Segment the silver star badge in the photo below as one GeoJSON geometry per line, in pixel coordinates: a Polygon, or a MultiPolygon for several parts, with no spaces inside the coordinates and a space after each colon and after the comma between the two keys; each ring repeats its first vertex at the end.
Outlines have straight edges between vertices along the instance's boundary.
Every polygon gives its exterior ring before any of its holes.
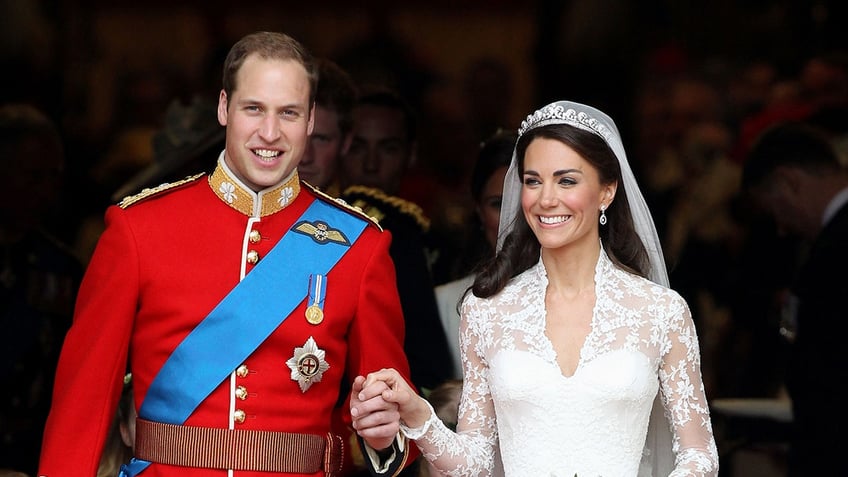
{"type": "Polygon", "coordinates": [[[325,360],[325,351],[318,348],[312,336],[310,336],[303,346],[295,348],[293,357],[289,358],[286,363],[291,370],[291,379],[297,381],[302,392],[306,392],[313,383],[321,381],[323,373],[330,368],[329,364],[325,360]]]}

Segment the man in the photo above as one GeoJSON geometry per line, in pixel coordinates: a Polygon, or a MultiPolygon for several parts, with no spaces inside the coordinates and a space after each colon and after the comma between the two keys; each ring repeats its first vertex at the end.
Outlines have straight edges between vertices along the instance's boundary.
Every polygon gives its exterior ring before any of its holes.
{"type": "Polygon", "coordinates": [[[315,103],[316,103],[314,126],[305,154],[298,167],[298,172],[302,180],[332,196],[338,196],[339,190],[337,172],[341,156],[347,152],[351,144],[352,136],[352,109],[356,99],[357,91],[355,83],[348,73],[331,60],[321,58],[316,61],[319,74],[315,103]]]}
{"type": "MultiPolygon", "coordinates": [[[[105,227],[81,286],[73,324],[62,349],[52,409],[45,430],[39,476],[94,475],[109,425],[114,417],[128,360],[137,412],[134,460],[124,468],[124,475],[193,476],[334,476],[340,468],[343,440],[331,433],[331,415],[345,379],[369,369],[398,365],[409,370],[402,351],[403,321],[388,247],[392,238],[367,218],[300,183],[296,167],[303,156],[313,124],[316,77],[310,55],[298,42],[281,33],[258,32],[244,37],[232,47],[226,59],[217,112],[218,120],[226,129],[225,148],[210,176],[195,176],[131,196],[107,210],[105,227]]],[[[386,425],[366,439],[374,473],[392,476],[406,463],[407,445],[397,437],[397,426],[386,425]]],[[[394,410],[385,405],[380,413],[389,424],[394,410]]]]}
{"type": "Polygon", "coordinates": [[[71,323],[75,298],[83,272],[83,265],[68,246],[47,229],[60,208],[66,164],[64,145],[55,123],[43,112],[29,104],[11,103],[0,106],[0,174],[4,179],[6,192],[18,200],[6,200],[0,208],[0,245],[4,254],[0,257],[0,329],[4,330],[0,343],[0,475],[4,475],[4,470],[14,469],[33,476],[37,470],[42,432],[49,409],[54,375],[63,339],[71,323]]]}
{"type": "MultiPolygon", "coordinates": [[[[791,286],[793,298],[788,309],[794,311],[795,336],[791,347],[786,379],[793,412],[789,465],[789,476],[834,475],[842,467],[834,456],[840,455],[848,441],[843,435],[848,422],[844,411],[843,384],[848,378],[848,355],[844,350],[845,338],[848,334],[848,306],[844,303],[848,292],[848,281],[844,278],[848,265],[848,171],[842,166],[829,138],[810,126],[800,123],[785,123],[766,130],[752,146],[744,166],[743,185],[756,206],[773,220],[779,233],[791,235],[804,241],[803,259],[791,286]]],[[[784,256],[776,259],[793,260],[784,256]]]]}
{"type": "Polygon", "coordinates": [[[428,260],[429,244],[427,235],[430,223],[419,206],[398,196],[403,178],[416,155],[416,118],[413,110],[395,91],[383,89],[365,91],[358,99],[353,111],[353,138],[351,146],[341,163],[339,180],[343,191],[340,198],[378,220],[385,229],[391,231],[393,238],[390,253],[397,269],[397,282],[407,330],[404,347],[411,368],[412,382],[418,387],[432,389],[452,376],[453,363],[439,317],[428,260]]]}

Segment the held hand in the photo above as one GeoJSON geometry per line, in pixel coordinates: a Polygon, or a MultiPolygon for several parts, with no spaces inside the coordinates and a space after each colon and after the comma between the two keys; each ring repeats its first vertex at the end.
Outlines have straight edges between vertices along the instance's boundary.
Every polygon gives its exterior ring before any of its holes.
{"type": "Polygon", "coordinates": [[[405,425],[414,428],[423,425],[430,416],[430,410],[424,401],[397,371],[393,369],[384,369],[371,373],[363,381],[358,398],[362,400],[371,399],[379,395],[386,402],[396,405],[401,419],[405,425]]]}
{"type": "Polygon", "coordinates": [[[350,401],[350,409],[353,420],[352,424],[358,435],[364,439],[371,448],[378,450],[382,450],[390,446],[398,432],[400,419],[397,405],[383,400],[382,391],[387,390],[385,383],[380,382],[372,385],[365,391],[364,386],[366,379],[359,375],[353,382],[350,401]]]}

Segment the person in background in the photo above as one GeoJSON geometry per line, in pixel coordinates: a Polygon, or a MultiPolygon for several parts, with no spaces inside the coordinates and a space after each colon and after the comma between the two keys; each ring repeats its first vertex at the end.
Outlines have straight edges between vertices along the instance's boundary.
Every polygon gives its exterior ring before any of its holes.
{"type": "Polygon", "coordinates": [[[415,159],[417,142],[415,113],[405,100],[392,89],[365,89],[359,97],[353,111],[353,138],[351,146],[341,163],[339,180],[342,187],[341,199],[379,221],[381,226],[392,233],[390,253],[397,270],[397,283],[407,330],[404,347],[411,369],[413,383],[421,389],[431,389],[452,375],[452,364],[448,344],[440,321],[428,259],[428,232],[430,221],[416,204],[398,197],[403,177],[409,166],[415,159]]]}
{"type": "Polygon", "coordinates": [[[38,108],[26,103],[8,103],[0,106],[0,170],[7,198],[0,207],[0,326],[3,331],[0,340],[0,476],[5,468],[35,476],[44,426],[50,406],[54,375],[62,342],[71,323],[74,303],[83,272],[82,262],[49,226],[60,211],[66,162],[64,142],[54,121],[38,108]]]}
{"type": "Polygon", "coordinates": [[[435,291],[441,321],[452,353],[454,367],[453,378],[462,378],[462,372],[459,347],[459,306],[461,298],[472,284],[474,279],[474,269],[478,264],[494,255],[496,243],[504,182],[504,178],[511,159],[517,136],[514,132],[498,129],[495,133],[482,143],[472,172],[470,189],[474,210],[469,222],[464,251],[459,256],[461,261],[458,265],[461,274],[461,278],[436,286],[435,291]]]}
{"type": "Polygon", "coordinates": [[[505,476],[608,475],[717,476],[719,464],[707,400],[701,377],[698,338],[687,303],[668,286],[667,273],[654,223],[626,157],[616,125],[607,115],[591,106],[560,100],[535,111],[521,124],[512,164],[506,175],[497,254],[477,273],[472,289],[462,301],[460,331],[464,378],[456,433],[449,428],[396,370],[384,369],[356,378],[351,403],[354,429],[363,437],[375,432],[372,409],[376,395],[399,405],[401,430],[439,471],[453,475],[490,475],[501,461],[505,476]]]}
{"type": "Polygon", "coordinates": [[[349,74],[334,62],[325,58],[318,58],[316,62],[319,74],[316,96],[315,122],[305,154],[298,168],[302,180],[334,197],[340,194],[337,173],[341,157],[349,150],[352,139],[352,109],[357,97],[357,86],[349,74]]]}
{"type": "Polygon", "coordinates": [[[135,421],[137,417],[134,400],[132,394],[132,373],[127,373],[124,378],[124,384],[118,405],[117,411],[110,428],[104,448],[97,473],[97,477],[118,477],[122,465],[129,463],[132,457],[135,438],[135,421]]]}
{"type": "Polygon", "coordinates": [[[843,278],[848,264],[848,172],[841,163],[831,138],[822,131],[804,122],[791,121],[776,124],[765,130],[754,143],[746,156],[742,179],[743,190],[757,209],[772,220],[777,233],[802,240],[800,254],[795,257],[780,256],[776,259],[795,261],[798,265],[785,305],[786,315],[790,316],[791,341],[786,383],[792,406],[793,423],[790,438],[788,473],[790,477],[813,475],[836,475],[843,467],[835,458],[845,447],[844,429],[848,424],[842,396],[842,384],[848,377],[848,356],[845,352],[843,339],[848,330],[848,309],[844,301],[848,293],[848,282],[843,278]]]}
{"type": "MultiPolygon", "coordinates": [[[[408,364],[403,353],[404,324],[389,248],[391,236],[366,216],[300,182],[297,170],[313,126],[317,74],[310,53],[297,41],[284,33],[259,31],[244,36],[232,46],[225,60],[216,118],[226,128],[225,146],[213,171],[139,192],[106,209],[104,228],[82,281],[72,326],[62,348],[51,409],[46,425],[38,476],[95,475],[128,369],[132,374],[133,398],[137,406],[134,457],[121,471],[124,477],[148,474],[159,476],[336,476],[340,471],[344,440],[332,432],[332,412],[348,382],[366,369],[398,366],[408,376],[408,364]]],[[[416,455],[398,432],[395,405],[375,401],[380,429],[362,440],[370,471],[377,475],[394,475],[416,455]]]]}
{"type": "Polygon", "coordinates": [[[119,141],[112,146],[95,169],[94,177],[98,187],[108,194],[100,206],[92,208],[86,216],[81,218],[74,242],[74,248],[86,264],[90,259],[104,226],[103,210],[110,205],[137,191],[180,180],[200,172],[211,172],[215,167],[220,151],[224,146],[225,129],[216,120],[217,101],[213,98],[194,96],[189,104],[175,98],[168,106],[164,114],[164,126],[149,135],[128,135],[126,140],[119,141]],[[125,172],[137,169],[126,161],[131,162],[126,149],[143,149],[136,156],[151,157],[148,164],[127,177],[125,172]]]}

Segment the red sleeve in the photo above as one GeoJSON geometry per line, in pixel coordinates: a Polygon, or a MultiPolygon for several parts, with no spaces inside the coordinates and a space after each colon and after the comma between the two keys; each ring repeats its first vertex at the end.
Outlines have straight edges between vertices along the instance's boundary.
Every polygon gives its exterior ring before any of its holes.
{"type": "Polygon", "coordinates": [[[98,467],[103,445],[115,413],[127,364],[127,352],[138,295],[137,258],[134,239],[124,219],[123,210],[112,206],[106,213],[106,228],[100,239],[81,283],[73,323],[65,339],[57,370],[51,410],[46,424],[39,468],[39,476],[58,477],[64,475],[95,475],[98,467]]]}
{"type": "MultiPolygon", "coordinates": [[[[384,230],[379,236],[363,275],[363,281],[359,288],[356,316],[351,327],[349,341],[349,378],[351,382],[356,375],[364,375],[382,368],[393,368],[399,371],[412,386],[409,365],[403,348],[405,327],[397,285],[395,268],[389,253],[392,236],[390,232],[384,230]]],[[[405,459],[398,456],[405,465],[411,464],[418,454],[417,446],[407,446],[405,459]]],[[[352,420],[349,411],[349,390],[341,413],[348,428],[352,420]]]]}
{"type": "Polygon", "coordinates": [[[363,274],[357,299],[356,315],[351,327],[349,339],[351,379],[357,374],[362,375],[386,367],[393,367],[409,380],[409,366],[403,348],[405,326],[398,292],[394,265],[388,253],[391,236],[389,232],[385,231],[380,234],[363,274]]]}

